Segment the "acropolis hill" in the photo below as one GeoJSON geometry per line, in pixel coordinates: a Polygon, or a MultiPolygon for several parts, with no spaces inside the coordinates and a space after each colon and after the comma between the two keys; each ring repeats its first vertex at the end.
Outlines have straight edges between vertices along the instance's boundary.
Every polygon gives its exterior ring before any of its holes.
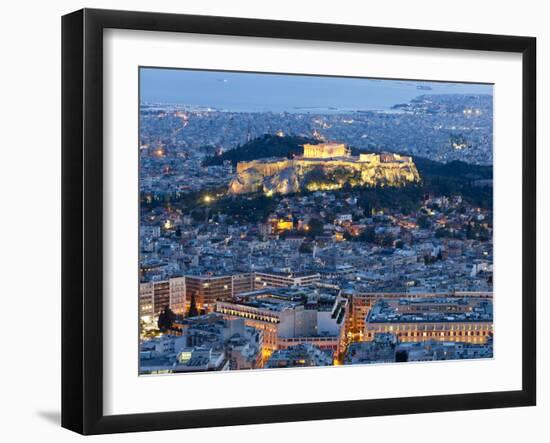
{"type": "Polygon", "coordinates": [[[303,155],[292,159],[282,158],[270,158],[238,163],[235,176],[229,184],[229,194],[243,194],[261,191],[267,195],[296,193],[300,191],[331,190],[339,189],[348,184],[352,186],[402,186],[419,181],[420,177],[416,167],[411,157],[388,153],[351,155],[345,144],[333,143],[314,144],[303,144],[303,155]]]}

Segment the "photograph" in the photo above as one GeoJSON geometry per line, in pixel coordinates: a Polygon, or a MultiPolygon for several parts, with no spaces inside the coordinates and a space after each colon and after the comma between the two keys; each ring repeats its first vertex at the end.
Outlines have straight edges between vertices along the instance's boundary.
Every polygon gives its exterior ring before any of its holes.
{"type": "Polygon", "coordinates": [[[139,262],[138,320],[139,376],[185,373],[404,363],[416,364],[446,360],[467,360],[455,364],[470,365],[472,359],[493,359],[493,255],[493,84],[437,80],[355,77],[308,74],[189,69],[158,66],[138,66],[139,135],[139,262]]]}
{"type": "Polygon", "coordinates": [[[543,137],[550,141],[550,87],[541,88],[542,79],[550,77],[550,26],[541,1],[501,4],[468,0],[451,9],[437,0],[377,2],[207,0],[196,2],[34,0],[5,3],[2,27],[2,173],[2,256],[5,346],[1,368],[2,442],[75,443],[90,436],[92,443],[158,443],[159,439],[225,443],[330,443],[350,439],[414,443],[541,442],[549,434],[550,386],[543,378],[550,369],[550,329],[544,320],[550,287],[550,243],[550,155],[543,156],[543,137]]]}

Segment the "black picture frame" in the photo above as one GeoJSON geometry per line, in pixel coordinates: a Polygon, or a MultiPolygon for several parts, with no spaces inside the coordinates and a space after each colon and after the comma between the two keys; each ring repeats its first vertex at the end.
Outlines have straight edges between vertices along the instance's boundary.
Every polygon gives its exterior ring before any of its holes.
{"type": "Polygon", "coordinates": [[[480,409],[536,405],[536,55],[536,38],[525,37],[401,29],[173,14],[83,9],[64,16],[62,20],[62,426],[82,434],[96,434],[295,421],[480,409]],[[102,146],[103,128],[103,31],[108,28],[324,41],[507,52],[522,54],[523,73],[522,124],[523,245],[522,270],[522,390],[494,392],[300,404],[292,404],[106,416],[103,412],[103,298],[102,294],[103,272],[103,150],[102,146]]]}

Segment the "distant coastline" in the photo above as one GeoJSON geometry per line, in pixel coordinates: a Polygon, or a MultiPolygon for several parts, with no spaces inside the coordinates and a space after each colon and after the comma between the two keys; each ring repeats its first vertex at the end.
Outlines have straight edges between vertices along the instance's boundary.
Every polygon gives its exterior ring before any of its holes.
{"type": "MultiPolygon", "coordinates": [[[[250,104],[246,105],[242,104],[235,104],[231,106],[227,106],[205,105],[193,103],[171,102],[167,101],[149,102],[145,101],[140,103],[140,107],[147,108],[168,109],[178,109],[199,112],[221,112],[244,113],[270,113],[279,114],[283,113],[294,114],[316,114],[320,115],[335,114],[346,114],[376,112],[381,113],[402,113],[407,111],[400,107],[404,101],[398,101],[389,103],[385,106],[381,107],[365,107],[350,108],[346,107],[311,105],[313,106],[295,106],[281,107],[277,108],[259,104],[258,105],[250,104]]],[[[493,94],[479,94],[453,93],[452,95],[473,96],[490,96],[493,94]]],[[[423,95],[417,94],[405,102],[409,103],[423,95]]],[[[441,93],[433,95],[451,95],[441,93]]],[[[430,90],[430,94],[434,93],[430,90]]]]}
{"type": "Polygon", "coordinates": [[[143,68],[140,72],[140,81],[141,101],[171,104],[189,103],[202,108],[210,107],[219,111],[235,112],[314,113],[350,113],[360,111],[389,111],[394,104],[406,103],[424,93],[433,95],[456,94],[478,95],[493,94],[493,86],[487,84],[381,79],[318,76],[306,76],[282,74],[245,73],[216,71],[197,71],[154,68],[143,68]]]}

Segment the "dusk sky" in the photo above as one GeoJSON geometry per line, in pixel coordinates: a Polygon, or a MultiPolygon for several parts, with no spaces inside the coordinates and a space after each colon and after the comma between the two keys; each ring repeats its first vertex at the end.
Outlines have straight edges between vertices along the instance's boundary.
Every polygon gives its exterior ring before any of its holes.
{"type": "Polygon", "coordinates": [[[337,108],[341,110],[381,110],[388,109],[394,104],[408,102],[413,98],[423,94],[492,94],[494,86],[484,84],[431,82],[423,81],[397,80],[270,74],[245,73],[157,68],[141,68],[140,83],[141,102],[169,103],[212,107],[237,111],[297,111],[301,108],[337,108]]]}

